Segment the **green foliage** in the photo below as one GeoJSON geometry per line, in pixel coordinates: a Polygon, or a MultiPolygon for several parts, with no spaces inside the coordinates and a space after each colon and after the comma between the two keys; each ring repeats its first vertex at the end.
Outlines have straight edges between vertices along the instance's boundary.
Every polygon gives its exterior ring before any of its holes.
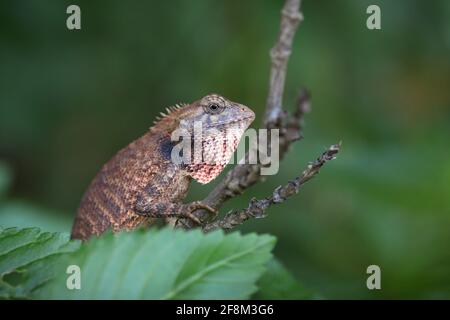
{"type": "Polygon", "coordinates": [[[274,258],[267,264],[267,270],[263,275],[258,282],[258,287],[259,289],[255,296],[256,299],[271,299],[285,300],[308,299],[312,298],[312,294],[298,282],[295,279],[279,260],[274,258]]]}
{"type": "Polygon", "coordinates": [[[90,240],[78,251],[66,259],[62,259],[59,265],[58,276],[38,291],[34,297],[56,299],[209,299],[246,299],[257,290],[255,283],[264,271],[266,264],[271,257],[270,252],[275,242],[275,238],[267,235],[242,235],[235,233],[224,235],[221,231],[205,235],[199,231],[186,232],[167,229],[157,230],[146,231],[140,230],[131,233],[107,234],[99,238],[90,240]],[[67,275],[65,271],[68,265],[78,265],[81,271],[81,290],[67,290],[66,285],[67,275]]]}
{"type": "Polygon", "coordinates": [[[0,298],[15,299],[35,298],[40,299],[247,299],[258,290],[254,297],[260,299],[303,299],[312,297],[271,254],[275,241],[274,236],[236,233],[226,234],[218,231],[205,235],[199,230],[190,232],[168,229],[138,230],[134,232],[125,232],[118,234],[107,233],[99,238],[94,238],[80,246],[80,241],[70,241],[68,234],[43,232],[36,228],[0,228],[0,298]],[[81,290],[69,290],[65,284],[69,276],[66,271],[69,265],[77,265],[81,272],[81,290]]]}
{"type": "Polygon", "coordinates": [[[78,241],[69,241],[69,237],[67,234],[43,232],[36,228],[29,228],[25,229],[11,228],[4,229],[0,227],[0,297],[5,298],[26,298],[34,289],[48,281],[52,276],[60,255],[66,253],[71,252],[77,249],[79,245],[78,241]]]}

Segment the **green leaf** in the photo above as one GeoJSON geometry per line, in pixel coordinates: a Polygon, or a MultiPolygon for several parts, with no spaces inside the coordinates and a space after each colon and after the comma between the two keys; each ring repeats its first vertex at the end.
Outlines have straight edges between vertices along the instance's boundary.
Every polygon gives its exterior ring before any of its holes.
{"type": "Polygon", "coordinates": [[[99,238],[95,238],[86,243],[63,264],[59,272],[60,276],[38,290],[36,297],[48,299],[245,299],[257,290],[255,283],[265,270],[265,266],[271,257],[271,251],[276,240],[273,236],[265,235],[231,233],[226,235],[221,231],[205,234],[198,230],[186,232],[181,230],[163,229],[152,229],[114,234],[109,233],[99,238]],[[67,275],[64,270],[70,265],[78,265],[81,271],[81,289],[68,290],[66,286],[67,275]]]}
{"type": "Polygon", "coordinates": [[[288,300],[307,299],[312,299],[312,294],[301,285],[279,261],[274,258],[267,265],[268,269],[259,280],[258,283],[259,290],[254,297],[256,299],[288,300]]]}
{"type": "Polygon", "coordinates": [[[26,298],[35,289],[50,279],[53,275],[59,259],[62,254],[74,251],[79,247],[79,241],[70,241],[68,234],[56,233],[42,232],[37,228],[28,228],[24,229],[14,228],[9,228],[5,229],[0,227],[0,298],[26,298]]]}

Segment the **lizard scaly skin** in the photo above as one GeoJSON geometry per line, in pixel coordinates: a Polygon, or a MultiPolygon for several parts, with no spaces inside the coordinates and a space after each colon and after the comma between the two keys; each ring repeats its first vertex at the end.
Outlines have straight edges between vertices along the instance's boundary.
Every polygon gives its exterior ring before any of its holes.
{"type": "Polygon", "coordinates": [[[202,183],[207,183],[219,175],[235,150],[244,131],[254,119],[254,113],[246,106],[232,102],[216,94],[210,94],[199,100],[187,105],[168,108],[168,114],[163,116],[146,134],[129,144],[104,165],[88,187],[81,201],[72,229],[72,238],[85,240],[94,235],[99,235],[109,229],[115,231],[128,230],[151,223],[156,218],[189,218],[199,223],[192,212],[201,208],[214,212],[214,209],[198,201],[186,204],[182,203],[192,179],[202,183]],[[194,144],[200,146],[201,150],[199,161],[185,161],[181,163],[173,161],[172,150],[176,144],[171,137],[175,130],[182,130],[188,133],[194,144]],[[202,134],[195,134],[195,124],[201,124],[203,129],[202,134]],[[228,134],[231,130],[235,134],[228,134]]]}

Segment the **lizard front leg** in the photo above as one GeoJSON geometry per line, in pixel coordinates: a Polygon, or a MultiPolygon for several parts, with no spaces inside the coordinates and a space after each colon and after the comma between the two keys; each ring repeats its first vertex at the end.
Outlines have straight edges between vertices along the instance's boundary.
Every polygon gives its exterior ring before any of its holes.
{"type": "Polygon", "coordinates": [[[203,223],[192,213],[196,210],[200,209],[204,209],[212,213],[217,214],[217,211],[213,208],[199,201],[197,201],[186,204],[181,203],[165,202],[158,201],[158,200],[148,196],[138,196],[135,205],[134,209],[137,214],[154,218],[166,218],[171,217],[186,218],[190,219],[196,223],[196,224],[200,225],[203,223]]]}

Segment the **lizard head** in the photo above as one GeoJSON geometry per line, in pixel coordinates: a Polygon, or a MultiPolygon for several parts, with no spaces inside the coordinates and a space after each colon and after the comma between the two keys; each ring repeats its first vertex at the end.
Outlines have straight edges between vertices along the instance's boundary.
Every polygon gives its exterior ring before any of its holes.
{"type": "Polygon", "coordinates": [[[247,128],[251,124],[255,117],[255,115],[253,111],[244,105],[231,101],[217,94],[210,94],[187,106],[180,122],[180,128],[184,128],[190,130],[194,129],[193,124],[201,124],[204,129],[216,129],[221,130],[231,128],[243,127],[247,128]]]}
{"type": "Polygon", "coordinates": [[[255,117],[254,112],[246,106],[229,100],[217,94],[209,94],[201,99],[181,108],[176,116],[178,125],[178,128],[189,134],[191,149],[190,161],[184,165],[187,174],[200,183],[205,184],[217,177],[224,168],[237,148],[239,142],[244,132],[253,121],[255,117]]]}

